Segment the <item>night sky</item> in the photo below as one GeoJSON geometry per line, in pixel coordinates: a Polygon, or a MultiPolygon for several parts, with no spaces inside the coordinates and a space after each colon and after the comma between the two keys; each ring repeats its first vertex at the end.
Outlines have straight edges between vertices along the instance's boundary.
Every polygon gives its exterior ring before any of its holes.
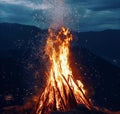
{"type": "Polygon", "coordinates": [[[0,0],[0,20],[1,24],[3,22],[17,23],[31,25],[39,26],[41,28],[47,28],[50,26],[51,22],[51,19],[53,22],[53,17],[58,18],[60,18],[60,15],[63,15],[64,24],[74,30],[85,31],[93,31],[109,29],[120,29],[120,0],[63,0],[61,1],[65,3],[60,3],[60,1],[58,0],[0,0]],[[58,8],[57,13],[54,12],[57,6],[58,8]]]}

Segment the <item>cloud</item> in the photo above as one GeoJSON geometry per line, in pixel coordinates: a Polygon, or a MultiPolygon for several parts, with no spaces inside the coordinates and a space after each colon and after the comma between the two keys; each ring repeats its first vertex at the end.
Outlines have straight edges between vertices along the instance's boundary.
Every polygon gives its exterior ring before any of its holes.
{"type": "Polygon", "coordinates": [[[63,0],[65,1],[64,3],[58,0],[1,0],[0,3],[0,14],[1,14],[0,18],[0,22],[12,22],[26,24],[38,26],[41,28],[47,28],[51,25],[50,24],[56,22],[57,23],[61,23],[60,19],[64,21],[64,25],[70,27],[70,29],[78,30],[83,31],[97,30],[112,29],[120,29],[120,5],[120,0],[83,0],[63,0]]]}
{"type": "Polygon", "coordinates": [[[41,17],[43,17],[42,11],[43,13],[43,11],[48,9],[52,6],[49,4],[41,3],[40,5],[40,1],[38,2],[34,2],[31,0],[32,1],[28,0],[1,0],[0,3],[0,14],[1,14],[0,18],[0,22],[3,22],[18,23],[31,25],[35,25],[33,18],[33,17],[35,14],[34,15],[34,10],[39,10],[40,14],[41,12],[41,17]]]}
{"type": "Polygon", "coordinates": [[[95,2],[95,5],[92,5],[90,8],[93,10],[98,11],[107,10],[111,10],[120,9],[120,0],[100,0],[102,1],[97,2],[99,1],[95,2]]]}
{"type": "Polygon", "coordinates": [[[82,31],[87,31],[85,30],[90,31],[88,30],[94,31],[98,30],[113,29],[120,29],[120,23],[119,25],[120,21],[120,16],[118,15],[120,12],[120,10],[110,11],[93,11],[91,10],[89,14],[86,18],[81,18],[81,20],[79,24],[80,27],[82,31]]]}
{"type": "Polygon", "coordinates": [[[84,2],[80,0],[79,0],[78,4],[77,2],[75,3],[71,3],[71,7],[73,10],[73,14],[70,16],[73,16],[74,20],[73,18],[74,22],[72,26],[72,29],[74,29],[82,31],[89,31],[93,30],[92,31],[108,29],[120,29],[120,7],[119,9],[120,5],[120,1],[118,0],[93,0],[95,1],[91,0],[92,1],[88,0],[85,0],[84,2]]]}
{"type": "Polygon", "coordinates": [[[23,6],[28,8],[35,9],[33,8],[40,10],[41,9],[42,10],[51,8],[51,5],[49,4],[38,4],[38,3],[27,0],[1,0],[1,3],[4,4],[18,5],[23,6]]]}

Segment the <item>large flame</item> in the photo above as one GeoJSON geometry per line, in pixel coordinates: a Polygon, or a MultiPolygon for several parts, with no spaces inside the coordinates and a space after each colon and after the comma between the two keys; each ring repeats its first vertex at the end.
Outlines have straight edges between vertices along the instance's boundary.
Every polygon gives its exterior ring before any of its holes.
{"type": "Polygon", "coordinates": [[[89,101],[86,97],[85,94],[85,90],[84,90],[82,82],[79,80],[74,80],[73,76],[72,71],[69,64],[69,48],[70,42],[72,39],[72,35],[69,30],[69,29],[62,27],[59,31],[55,31],[51,29],[49,29],[49,35],[46,42],[45,51],[46,54],[49,58],[50,64],[49,68],[49,72],[45,73],[47,74],[47,80],[45,88],[38,101],[36,113],[39,114],[48,114],[52,111],[56,110],[61,111],[66,111],[76,107],[78,103],[79,104],[83,104],[89,109],[91,109],[91,105],[89,101]]]}

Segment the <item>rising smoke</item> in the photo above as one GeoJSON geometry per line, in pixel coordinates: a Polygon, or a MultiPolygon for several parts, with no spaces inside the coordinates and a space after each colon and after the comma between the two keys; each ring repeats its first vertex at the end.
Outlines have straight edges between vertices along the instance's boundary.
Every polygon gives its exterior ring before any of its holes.
{"type": "Polygon", "coordinates": [[[66,3],[66,0],[41,0],[43,1],[39,3],[42,4],[43,4],[45,9],[41,11],[36,10],[36,17],[35,17],[40,24],[41,29],[42,28],[48,28],[48,27],[56,29],[64,25],[65,26],[67,26],[69,22],[70,18],[70,16],[69,16],[71,11],[70,8],[69,4],[66,3]],[[41,26],[42,24],[42,27],[41,26]]]}

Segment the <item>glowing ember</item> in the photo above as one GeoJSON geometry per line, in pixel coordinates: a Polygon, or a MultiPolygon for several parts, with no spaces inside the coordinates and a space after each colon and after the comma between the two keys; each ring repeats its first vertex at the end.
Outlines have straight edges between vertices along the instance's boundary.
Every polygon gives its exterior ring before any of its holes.
{"type": "Polygon", "coordinates": [[[45,51],[46,55],[48,55],[49,56],[50,64],[49,72],[45,73],[47,74],[47,79],[46,86],[43,92],[38,101],[36,113],[39,114],[48,114],[52,111],[58,110],[59,111],[66,111],[76,107],[78,103],[79,104],[83,104],[89,109],[91,109],[91,105],[90,103],[85,96],[85,90],[84,90],[82,82],[79,80],[74,80],[71,68],[70,67],[68,57],[69,59],[69,48],[70,42],[72,39],[72,35],[68,29],[63,27],[62,27],[59,32],[49,29],[49,35],[46,42],[45,51]]]}

